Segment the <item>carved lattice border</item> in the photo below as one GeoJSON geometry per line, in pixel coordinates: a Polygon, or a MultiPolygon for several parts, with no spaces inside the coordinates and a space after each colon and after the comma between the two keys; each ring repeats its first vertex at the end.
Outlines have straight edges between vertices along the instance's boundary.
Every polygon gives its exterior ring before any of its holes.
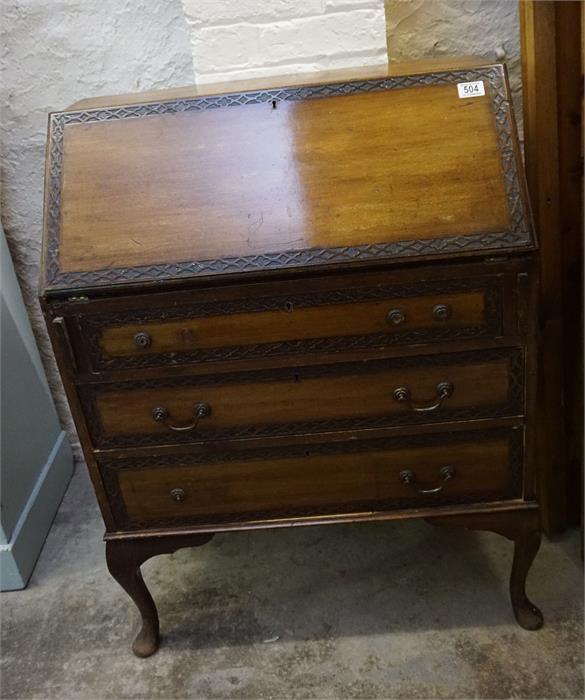
{"type": "Polygon", "coordinates": [[[523,186],[516,164],[513,120],[509,103],[503,66],[495,65],[475,69],[439,72],[312,86],[255,91],[81,111],[52,113],[49,122],[48,168],[46,188],[45,219],[46,227],[45,270],[46,286],[53,288],[83,288],[127,282],[136,282],[310,266],[353,261],[421,256],[432,256],[467,251],[484,251],[533,245],[530,223],[525,202],[523,186]],[[127,268],[113,267],[83,272],[62,272],[59,263],[64,130],[67,125],[127,119],[279,101],[296,101],[430,85],[450,85],[473,80],[487,81],[499,144],[511,228],[506,231],[442,237],[428,240],[411,240],[346,247],[304,249],[246,256],[233,256],[218,259],[138,266],[127,268]]]}
{"type": "Polygon", "coordinates": [[[414,438],[405,436],[358,441],[349,441],[303,445],[290,445],[285,447],[231,451],[200,452],[193,454],[155,455],[131,458],[100,460],[100,471],[118,527],[128,530],[228,523],[232,523],[362,512],[377,512],[438,505],[453,505],[472,502],[477,503],[518,498],[522,496],[524,450],[524,432],[520,427],[468,431],[458,433],[418,435],[414,438]],[[130,521],[119,485],[118,475],[121,470],[145,470],[158,467],[190,466],[195,470],[198,465],[249,460],[266,460],[290,457],[304,458],[308,449],[311,456],[317,455],[356,454],[366,452],[398,449],[411,446],[414,439],[418,447],[503,439],[508,439],[510,480],[506,489],[475,494],[471,493],[422,495],[410,498],[398,498],[307,507],[289,507],[276,510],[207,515],[189,517],[183,516],[155,519],[130,521]]]}

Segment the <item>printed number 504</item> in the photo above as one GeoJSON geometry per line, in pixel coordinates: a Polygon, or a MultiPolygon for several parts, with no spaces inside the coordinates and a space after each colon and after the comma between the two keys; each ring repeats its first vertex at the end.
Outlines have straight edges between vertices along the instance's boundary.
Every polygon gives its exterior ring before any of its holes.
{"type": "Polygon", "coordinates": [[[476,97],[485,95],[484,85],[483,81],[472,81],[474,82],[461,83],[457,84],[458,94],[460,98],[476,97]]]}

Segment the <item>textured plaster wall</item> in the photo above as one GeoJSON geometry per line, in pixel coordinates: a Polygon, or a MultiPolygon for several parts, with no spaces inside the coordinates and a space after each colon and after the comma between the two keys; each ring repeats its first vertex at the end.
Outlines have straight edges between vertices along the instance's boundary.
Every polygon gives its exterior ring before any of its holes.
{"type": "Polygon", "coordinates": [[[90,96],[193,83],[194,78],[190,39],[180,0],[150,2],[135,0],[2,0],[0,55],[1,89],[2,183],[1,204],[2,218],[11,252],[61,418],[76,442],[36,298],[41,236],[43,176],[47,113],[67,106],[78,99],[90,96]]]}
{"type": "Polygon", "coordinates": [[[520,44],[518,5],[517,0],[385,0],[387,34],[390,62],[445,56],[472,55],[484,57],[490,60],[501,60],[507,62],[514,102],[515,113],[520,124],[522,114],[520,44]]]}

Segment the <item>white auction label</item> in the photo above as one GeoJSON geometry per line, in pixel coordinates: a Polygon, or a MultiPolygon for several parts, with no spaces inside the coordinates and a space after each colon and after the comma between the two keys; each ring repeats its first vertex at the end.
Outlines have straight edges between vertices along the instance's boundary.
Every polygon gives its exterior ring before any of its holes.
{"type": "Polygon", "coordinates": [[[484,83],[480,80],[481,81],[477,81],[462,83],[458,83],[457,86],[459,98],[476,97],[485,95],[484,83]]]}

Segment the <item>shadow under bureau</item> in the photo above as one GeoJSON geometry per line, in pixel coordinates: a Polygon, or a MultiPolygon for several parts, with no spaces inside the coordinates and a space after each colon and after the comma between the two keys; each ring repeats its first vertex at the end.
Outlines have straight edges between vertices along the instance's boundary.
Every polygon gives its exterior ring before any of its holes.
{"type": "Polygon", "coordinates": [[[535,498],[535,246],[505,71],[500,64],[373,76],[355,74],[279,87],[252,85],[201,94],[195,89],[82,103],[50,116],[46,181],[44,251],[41,298],[58,363],[106,527],[106,553],[109,570],[138,606],[143,624],[132,648],[140,657],[154,653],[159,643],[158,612],[140,574],[140,564],[151,556],[205,543],[218,531],[408,518],[497,532],[515,542],[510,593],[516,619],[527,630],[541,627],[542,615],[525,596],[525,579],[540,542],[539,510],[535,498]]]}

